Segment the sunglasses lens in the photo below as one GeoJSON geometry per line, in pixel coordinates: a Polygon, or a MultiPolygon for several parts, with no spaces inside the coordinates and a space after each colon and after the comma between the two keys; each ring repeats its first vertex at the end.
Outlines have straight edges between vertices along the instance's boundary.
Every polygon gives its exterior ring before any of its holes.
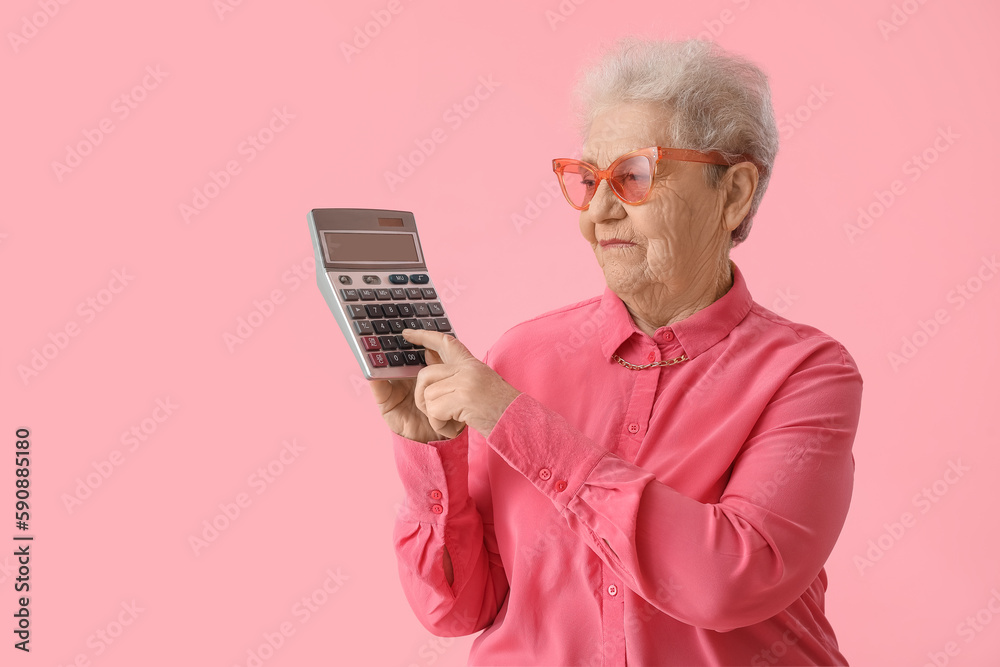
{"type": "Polygon", "coordinates": [[[596,189],[596,176],[591,170],[581,164],[567,164],[560,175],[566,196],[574,206],[581,207],[587,204],[592,198],[596,189]]]}
{"type": "Polygon", "coordinates": [[[612,174],[611,183],[618,194],[628,202],[635,203],[642,201],[650,191],[652,180],[649,159],[642,155],[632,157],[618,164],[612,174]]]}

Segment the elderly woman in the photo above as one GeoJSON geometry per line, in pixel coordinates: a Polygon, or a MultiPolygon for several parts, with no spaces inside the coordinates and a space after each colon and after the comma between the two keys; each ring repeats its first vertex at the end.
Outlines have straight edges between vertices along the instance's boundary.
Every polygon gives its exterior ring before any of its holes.
{"type": "Polygon", "coordinates": [[[779,141],[766,76],[754,65],[703,41],[653,42],[626,40],[585,74],[581,82],[584,128],[582,159],[555,159],[553,169],[606,278],[604,294],[541,315],[508,329],[479,362],[457,339],[439,332],[409,329],[402,335],[425,350],[428,364],[415,379],[369,383],[392,437],[407,501],[395,522],[394,539],[404,593],[423,624],[436,635],[453,636],[484,630],[474,641],[469,665],[846,665],[824,611],[825,565],[848,512],[855,468],[851,449],[859,419],[862,379],[854,361],[842,344],[813,327],[788,321],[754,302],[743,275],[729,257],[730,248],[746,239],[771,173],[779,141]]]}

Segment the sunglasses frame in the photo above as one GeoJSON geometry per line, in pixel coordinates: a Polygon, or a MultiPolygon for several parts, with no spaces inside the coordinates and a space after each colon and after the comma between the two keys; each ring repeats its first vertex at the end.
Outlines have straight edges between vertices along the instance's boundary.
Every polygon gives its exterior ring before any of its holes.
{"type": "Polygon", "coordinates": [[[750,156],[742,154],[731,160],[718,151],[705,151],[655,146],[632,151],[622,155],[613,161],[605,171],[588,162],[570,158],[557,158],[552,160],[553,170],[557,176],[566,201],[575,209],[583,211],[588,208],[593,195],[581,206],[576,205],[571,199],[566,189],[563,174],[566,168],[573,165],[581,165],[591,170],[597,176],[593,191],[595,195],[602,180],[607,180],[613,193],[623,203],[631,205],[640,205],[649,198],[659,162],[663,159],[730,166],[742,162],[755,163],[750,156]],[[650,186],[643,198],[635,202],[627,200],[617,187],[617,183],[611,176],[614,170],[623,162],[637,156],[647,157],[650,167],[650,186]]]}

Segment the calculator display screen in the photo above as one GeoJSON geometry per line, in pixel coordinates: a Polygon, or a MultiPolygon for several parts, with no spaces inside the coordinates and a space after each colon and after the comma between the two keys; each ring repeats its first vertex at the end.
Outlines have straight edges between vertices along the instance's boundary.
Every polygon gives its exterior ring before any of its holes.
{"type": "Polygon", "coordinates": [[[408,233],[364,232],[349,232],[323,231],[328,260],[332,262],[420,262],[413,234],[408,233]]]}

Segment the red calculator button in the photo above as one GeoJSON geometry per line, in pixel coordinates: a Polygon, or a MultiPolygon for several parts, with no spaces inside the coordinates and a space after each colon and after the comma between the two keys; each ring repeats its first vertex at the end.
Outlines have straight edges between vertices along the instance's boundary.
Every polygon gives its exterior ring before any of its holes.
{"type": "Polygon", "coordinates": [[[378,338],[375,336],[363,336],[361,339],[365,349],[370,351],[373,350],[377,350],[381,349],[381,347],[378,338]]]}
{"type": "Polygon", "coordinates": [[[373,367],[386,367],[388,363],[385,354],[381,352],[374,353],[369,353],[369,359],[373,367]]]}

